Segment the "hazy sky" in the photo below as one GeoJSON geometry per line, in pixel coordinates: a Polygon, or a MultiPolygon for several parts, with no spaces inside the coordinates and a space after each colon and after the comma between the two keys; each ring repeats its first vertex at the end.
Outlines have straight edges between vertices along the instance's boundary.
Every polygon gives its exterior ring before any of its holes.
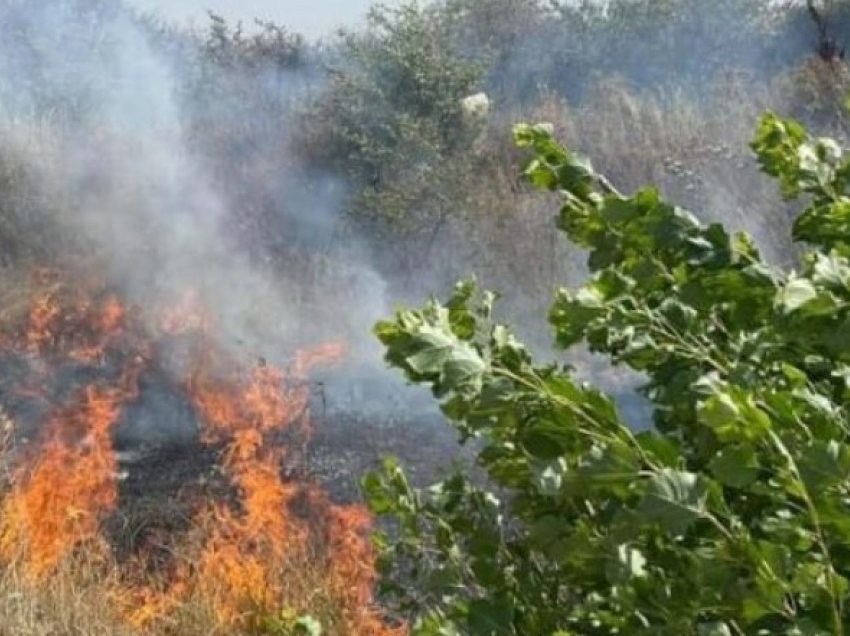
{"type": "Polygon", "coordinates": [[[254,18],[270,19],[309,36],[324,35],[341,26],[357,26],[374,0],[130,0],[133,4],[145,10],[151,10],[170,20],[182,22],[192,20],[199,25],[204,24],[208,9],[232,19],[240,19],[247,23],[252,22],[254,18]]]}

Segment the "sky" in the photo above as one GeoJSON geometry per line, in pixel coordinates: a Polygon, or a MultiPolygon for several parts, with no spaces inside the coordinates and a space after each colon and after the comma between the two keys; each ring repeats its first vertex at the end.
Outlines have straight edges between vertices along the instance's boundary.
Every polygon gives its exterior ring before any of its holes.
{"type": "Polygon", "coordinates": [[[310,37],[325,35],[342,26],[356,27],[361,21],[374,0],[131,0],[131,3],[143,10],[156,13],[169,20],[185,23],[192,21],[197,25],[204,25],[206,18],[206,11],[210,10],[233,20],[241,19],[247,24],[252,23],[255,18],[271,20],[310,37]]]}

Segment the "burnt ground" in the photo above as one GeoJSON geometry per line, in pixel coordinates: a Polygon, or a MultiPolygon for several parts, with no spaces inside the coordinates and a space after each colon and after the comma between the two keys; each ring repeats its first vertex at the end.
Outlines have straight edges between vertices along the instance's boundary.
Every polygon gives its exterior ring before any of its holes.
{"type": "Polygon", "coordinates": [[[365,472],[379,467],[382,458],[390,454],[398,458],[414,485],[423,486],[435,482],[457,463],[469,461],[469,454],[457,444],[455,432],[443,421],[433,415],[412,416],[407,419],[391,417],[381,421],[355,414],[338,416],[328,420],[316,433],[308,450],[307,472],[324,484],[334,498],[344,500],[356,500],[360,498],[359,479],[365,472]]]}
{"type": "Polygon", "coordinates": [[[314,432],[306,458],[307,473],[320,481],[336,500],[355,501],[360,499],[359,479],[368,471],[379,467],[383,457],[390,455],[398,459],[414,485],[425,486],[437,481],[459,463],[469,465],[472,461],[472,449],[459,446],[457,433],[439,411],[436,401],[427,389],[407,385],[396,374],[382,369],[342,369],[316,378],[312,385],[311,397],[313,428],[314,432]]]}
{"type": "MultiPolygon", "coordinates": [[[[457,444],[455,432],[435,413],[386,414],[382,415],[335,411],[318,412],[314,407],[313,433],[303,453],[300,447],[291,448],[281,471],[292,479],[313,481],[322,485],[334,501],[345,503],[361,500],[359,481],[366,472],[379,467],[382,459],[389,455],[399,458],[414,485],[427,485],[438,479],[456,463],[469,461],[469,454],[457,444]]],[[[227,488],[217,462],[220,449],[201,444],[198,439],[182,438],[161,444],[123,445],[118,455],[121,472],[121,499],[128,503],[149,498],[166,499],[184,495],[188,492],[211,487],[214,491],[225,492],[227,488]]]]}
{"type": "MultiPolygon", "coordinates": [[[[311,433],[305,450],[300,439],[280,438],[279,442],[288,448],[288,460],[283,470],[296,478],[317,479],[337,501],[353,501],[359,498],[359,479],[366,471],[378,466],[382,457],[392,455],[398,457],[415,483],[424,484],[434,480],[458,458],[465,454],[457,442],[456,434],[439,412],[435,400],[427,391],[407,386],[395,376],[381,369],[344,368],[315,376],[309,385],[311,433]]],[[[115,445],[125,463],[129,491],[136,493],[172,487],[215,472],[217,450],[203,447],[199,441],[199,423],[181,388],[175,386],[165,375],[155,371],[141,376],[139,398],[127,407],[115,434],[115,445]]]]}
{"type": "MultiPolygon", "coordinates": [[[[184,437],[167,444],[126,446],[118,454],[121,473],[118,511],[107,521],[106,529],[117,558],[121,560],[143,552],[147,555],[148,566],[155,569],[167,568],[173,556],[172,549],[190,529],[200,501],[229,501],[238,508],[240,497],[218,466],[220,449],[184,437]]],[[[398,458],[415,485],[424,486],[438,479],[456,463],[470,461],[468,452],[458,446],[453,430],[434,413],[416,412],[389,414],[366,414],[329,409],[313,408],[314,432],[303,457],[295,448],[282,468],[283,473],[294,480],[318,483],[336,503],[362,502],[359,480],[368,471],[378,467],[383,457],[392,455],[398,458]]]]}

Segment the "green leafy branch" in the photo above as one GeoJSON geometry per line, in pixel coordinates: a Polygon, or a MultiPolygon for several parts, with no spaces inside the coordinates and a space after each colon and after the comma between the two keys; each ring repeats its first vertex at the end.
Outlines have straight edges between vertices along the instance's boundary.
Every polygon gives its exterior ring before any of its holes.
{"type": "Polygon", "coordinates": [[[559,290],[549,317],[560,348],[582,345],[646,376],[642,391],[654,406],[652,427],[636,433],[622,420],[612,399],[577,379],[566,365],[537,365],[511,331],[493,318],[494,294],[478,291],[473,281],[461,283],[445,304],[433,299],[419,310],[403,310],[375,327],[390,363],[415,383],[429,385],[464,442],[474,438],[478,463],[488,476],[482,485],[461,472],[425,491],[414,490],[394,461],[363,481],[374,512],[396,519],[396,533],[381,537],[386,593],[413,617],[416,634],[843,634],[846,628],[850,546],[850,451],[845,403],[850,393],[850,304],[848,163],[833,141],[809,138],[800,125],[767,114],[752,143],[765,172],[777,178],[786,197],[804,197],[807,204],[794,226],[794,237],[812,246],[800,272],[781,272],[764,263],[748,235],[731,235],[719,224],[704,225],[692,214],[667,202],[651,187],[623,196],[585,160],[556,143],[548,126],[517,126],[514,138],[532,154],[523,171],[532,183],[562,195],[558,227],[587,253],[591,277],[579,290],[559,290]]]}

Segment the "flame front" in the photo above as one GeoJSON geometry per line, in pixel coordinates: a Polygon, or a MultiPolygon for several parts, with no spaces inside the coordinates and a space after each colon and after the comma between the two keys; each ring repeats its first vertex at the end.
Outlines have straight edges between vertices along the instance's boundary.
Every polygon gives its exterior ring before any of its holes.
{"type": "Polygon", "coordinates": [[[56,414],[48,425],[50,432],[40,456],[28,471],[22,470],[16,487],[3,503],[0,524],[0,556],[4,559],[22,558],[28,575],[37,582],[57,566],[74,548],[98,540],[101,519],[115,508],[117,493],[114,481],[115,461],[111,448],[110,432],[119,412],[120,396],[116,392],[89,387],[83,393],[80,403],[56,414]],[[76,429],[80,439],[73,441],[65,439],[70,430],[76,429]]]}
{"type": "MultiPolygon", "coordinates": [[[[150,338],[115,295],[73,295],[49,276],[47,288],[34,296],[24,325],[1,340],[7,350],[29,361],[28,371],[15,390],[51,404],[57,399],[56,376],[80,365],[100,371],[96,380],[65,394],[63,403],[50,409],[36,440],[16,451],[11,479],[0,500],[0,567],[22,567],[31,586],[41,584],[82,553],[108,573],[102,582],[130,625],[140,630],[151,629],[190,602],[209,609],[218,625],[229,630],[256,629],[266,616],[304,602],[306,586],[337,608],[337,628],[345,633],[369,635],[404,634],[404,627],[391,627],[373,601],[374,557],[368,537],[372,520],[361,506],[336,506],[315,484],[281,478],[285,454],[300,452],[310,433],[308,373],[313,366],[337,361],[345,349],[336,343],[297,353],[286,370],[261,362],[248,370],[214,345],[212,324],[195,294],[158,318],[159,332],[150,338]],[[219,466],[237,496],[198,503],[190,530],[178,542],[179,559],[151,568],[154,559],[143,548],[124,561],[115,558],[103,523],[115,513],[119,497],[119,470],[112,437],[126,407],[139,399],[139,380],[150,364],[157,339],[179,335],[192,338],[191,359],[182,387],[202,426],[201,442],[219,451],[219,466]]],[[[295,608],[310,613],[310,606],[295,608]]]]}
{"type": "MultiPolygon", "coordinates": [[[[100,523],[114,509],[117,501],[115,454],[112,449],[112,430],[118,419],[123,404],[135,400],[138,393],[138,377],[145,364],[143,352],[136,351],[113,387],[90,384],[73,394],[67,403],[50,414],[44,428],[41,448],[15,471],[12,489],[3,500],[0,521],[0,557],[4,560],[20,559],[30,580],[39,581],[53,570],[79,546],[99,553],[103,546],[100,540],[100,523]]],[[[29,313],[29,322],[22,339],[10,341],[33,355],[44,356],[58,365],[63,355],[73,360],[95,360],[101,355],[109,339],[119,332],[123,321],[123,309],[114,296],[97,308],[88,303],[76,303],[70,315],[64,315],[54,293],[44,293],[36,298],[29,313]],[[65,351],[58,349],[60,336],[76,325],[81,326],[65,351]]]]}

